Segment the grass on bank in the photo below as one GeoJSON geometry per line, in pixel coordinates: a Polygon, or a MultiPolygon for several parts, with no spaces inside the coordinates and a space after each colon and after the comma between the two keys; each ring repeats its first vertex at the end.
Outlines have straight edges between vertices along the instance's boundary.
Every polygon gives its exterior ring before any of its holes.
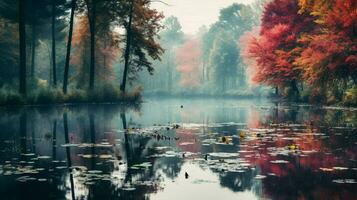
{"type": "Polygon", "coordinates": [[[34,105],[53,104],[76,103],[120,103],[124,102],[129,103],[135,103],[140,102],[142,98],[141,94],[142,90],[141,88],[137,88],[130,92],[122,93],[119,88],[112,85],[102,85],[90,92],[87,90],[70,88],[65,95],[60,88],[53,88],[49,87],[39,86],[34,89],[28,90],[27,96],[25,97],[18,93],[18,91],[13,88],[5,86],[0,88],[0,105],[34,105]]]}

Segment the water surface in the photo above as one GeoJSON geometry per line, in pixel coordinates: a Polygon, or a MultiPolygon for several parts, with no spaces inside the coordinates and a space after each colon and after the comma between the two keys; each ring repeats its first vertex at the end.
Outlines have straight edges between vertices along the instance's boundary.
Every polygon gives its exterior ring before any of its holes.
{"type": "Polygon", "coordinates": [[[357,164],[356,160],[357,140],[357,111],[347,109],[319,108],[312,106],[291,106],[274,104],[267,101],[249,100],[232,100],[196,99],[192,100],[149,98],[139,107],[119,105],[93,105],[48,107],[0,108],[0,189],[1,199],[99,199],[150,199],[157,200],[206,199],[228,199],[357,199],[357,164]]]}

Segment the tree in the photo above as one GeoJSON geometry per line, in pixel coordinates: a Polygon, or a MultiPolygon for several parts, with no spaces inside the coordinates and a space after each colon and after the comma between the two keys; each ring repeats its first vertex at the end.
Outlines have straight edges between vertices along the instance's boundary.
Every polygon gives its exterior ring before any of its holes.
{"type": "Polygon", "coordinates": [[[132,34],[132,25],[134,10],[134,0],[131,0],[130,4],[128,20],[128,23],[125,28],[126,30],[126,42],[124,58],[124,69],[122,82],[120,86],[120,90],[123,92],[125,92],[125,90],[127,78],[129,63],[129,59],[131,46],[132,38],[131,40],[132,34]]]}
{"type": "Polygon", "coordinates": [[[145,67],[148,72],[152,74],[154,69],[151,62],[148,60],[147,56],[151,57],[154,60],[159,60],[163,50],[160,45],[156,40],[157,35],[162,27],[160,22],[163,17],[163,15],[156,10],[150,8],[151,0],[122,0],[122,8],[120,12],[123,17],[119,23],[125,28],[126,34],[124,60],[124,68],[122,82],[120,86],[121,91],[125,92],[127,79],[132,80],[136,78],[137,72],[142,71],[145,67]]]}
{"type": "Polygon", "coordinates": [[[179,82],[179,73],[177,70],[177,64],[176,53],[177,51],[184,41],[184,34],[182,30],[181,24],[175,16],[168,16],[163,22],[163,29],[159,32],[158,41],[164,50],[164,52],[161,56],[161,60],[152,60],[153,66],[155,66],[155,74],[151,75],[145,72],[140,73],[138,82],[145,87],[145,92],[152,92],[159,93],[157,92],[170,93],[177,91],[178,87],[174,87],[175,83],[179,82]]]}
{"type": "Polygon", "coordinates": [[[25,21],[24,16],[25,18],[25,0],[19,0],[18,4],[19,8],[19,51],[20,61],[19,80],[20,84],[19,85],[19,93],[25,96],[26,96],[27,93],[26,88],[26,75],[27,71],[26,66],[26,36],[25,21]]]}
{"type": "Polygon", "coordinates": [[[302,8],[306,10],[306,12],[317,17],[316,24],[320,28],[312,33],[301,38],[300,42],[306,46],[306,48],[302,49],[300,57],[296,59],[296,64],[300,66],[304,72],[304,78],[310,83],[316,85],[326,85],[326,83],[331,83],[336,80],[345,82],[345,87],[347,82],[350,78],[357,84],[357,72],[356,68],[357,64],[357,16],[356,12],[357,4],[354,0],[336,0],[333,4],[330,0],[323,3],[315,1],[310,1],[306,2],[300,1],[302,8]]]}
{"type": "Polygon", "coordinates": [[[298,41],[301,35],[312,30],[313,28],[313,17],[306,14],[298,14],[299,8],[297,1],[283,0],[275,0],[266,5],[263,16],[259,36],[250,38],[247,47],[246,55],[247,57],[255,60],[255,66],[249,66],[254,68],[255,73],[253,80],[259,83],[264,83],[276,87],[290,87],[297,96],[299,92],[297,82],[301,80],[301,69],[294,64],[295,57],[299,56],[298,41]]]}
{"type": "MultiPolygon", "coordinates": [[[[163,67],[165,68],[167,73],[162,75],[161,79],[167,77],[166,83],[168,91],[171,91],[173,87],[174,76],[174,72],[176,64],[175,54],[178,47],[180,45],[184,42],[184,32],[183,34],[181,25],[176,17],[172,16],[169,17],[164,20],[164,28],[162,32],[161,30],[160,37],[160,43],[165,50],[165,52],[162,57],[162,63],[165,63],[163,67]]],[[[156,73],[158,73],[157,70],[156,73]]]]}
{"type": "MultiPolygon", "coordinates": [[[[114,32],[110,26],[110,24],[106,17],[98,13],[97,26],[97,30],[96,34],[102,35],[97,39],[95,44],[96,50],[96,66],[98,66],[96,70],[96,77],[97,83],[109,83],[113,78],[113,66],[114,62],[118,56],[119,52],[119,37],[118,33],[114,32]]],[[[74,77],[76,83],[78,88],[88,88],[88,82],[90,74],[90,46],[90,28],[88,18],[83,16],[78,18],[74,32],[73,37],[73,44],[74,48],[73,57],[71,63],[76,69],[76,73],[74,77]]]]}
{"type": "Polygon", "coordinates": [[[17,33],[18,31],[18,25],[13,23],[6,19],[1,18],[0,21],[0,72],[1,70],[0,77],[0,86],[7,84],[11,84],[14,78],[14,77],[18,77],[18,68],[13,66],[19,66],[19,59],[18,61],[19,56],[18,45],[19,37],[17,33]]]}
{"type": "Polygon", "coordinates": [[[69,66],[71,50],[72,40],[73,28],[74,14],[76,6],[76,0],[72,0],[71,3],[71,12],[69,26],[68,41],[67,43],[66,58],[64,71],[63,88],[63,93],[66,94],[67,92],[68,77],[69,71],[69,66]]]}
{"type": "Polygon", "coordinates": [[[48,35],[44,34],[47,33],[49,23],[48,19],[50,19],[51,15],[51,11],[50,7],[53,3],[49,0],[35,1],[37,0],[24,0],[26,1],[25,12],[25,21],[27,25],[31,28],[31,44],[30,42],[31,50],[31,55],[30,76],[33,81],[35,77],[36,57],[36,52],[38,44],[39,39],[45,38],[48,35]]]}
{"type": "Polygon", "coordinates": [[[181,74],[181,79],[180,83],[185,87],[189,88],[193,88],[197,87],[200,83],[200,61],[201,51],[199,41],[197,38],[189,38],[191,39],[187,39],[185,43],[179,48],[177,52],[177,56],[178,64],[177,69],[181,74]]]}
{"type": "Polygon", "coordinates": [[[171,17],[167,17],[163,23],[164,24],[164,28],[160,33],[160,42],[164,44],[167,47],[172,46],[176,46],[182,44],[184,41],[184,34],[182,31],[182,27],[177,17],[173,16],[169,16],[171,17]]]}
{"type": "Polygon", "coordinates": [[[239,54],[234,55],[237,51],[239,45],[235,41],[239,39],[246,31],[250,31],[252,27],[257,25],[259,20],[253,17],[257,16],[251,6],[247,5],[234,3],[230,6],[223,9],[220,12],[219,20],[210,27],[207,33],[204,34],[202,40],[202,47],[203,55],[202,61],[206,75],[205,80],[213,80],[216,82],[215,86],[220,87],[216,89],[223,89],[221,88],[229,89],[225,86],[229,81],[230,88],[234,87],[236,82],[240,82],[241,86],[245,85],[245,75],[244,68],[241,68],[242,64],[239,54]],[[227,51],[220,51],[221,47],[225,49],[224,44],[232,43],[231,47],[232,52],[226,55],[227,51]],[[216,72],[223,72],[227,70],[233,72],[225,74],[228,78],[219,77],[223,73],[216,74],[216,72]],[[222,65],[223,63],[235,63],[229,66],[222,65]],[[234,79],[239,79],[238,81],[234,81],[234,79]],[[231,62],[233,58],[235,61],[231,62]],[[225,40],[227,41],[220,41],[225,40]]]}
{"type": "Polygon", "coordinates": [[[66,1],[67,0],[51,0],[51,45],[52,73],[53,86],[56,87],[57,85],[57,69],[56,64],[57,66],[57,62],[56,55],[57,57],[56,50],[56,38],[60,35],[56,33],[59,27],[57,22],[59,21],[58,17],[60,17],[66,14],[66,12],[68,5],[66,1]]]}
{"type": "MultiPolygon", "coordinates": [[[[3,0],[0,5],[0,15],[2,18],[1,23],[4,29],[0,31],[1,35],[6,37],[0,39],[0,45],[10,45],[6,47],[6,52],[3,52],[0,57],[1,65],[10,64],[16,64],[20,67],[18,69],[19,89],[19,93],[26,97],[27,92],[26,83],[27,66],[26,61],[26,31],[25,26],[26,22],[25,18],[26,13],[25,9],[26,5],[26,0],[20,0],[16,1],[10,0],[3,0]],[[14,34],[10,32],[7,33],[7,30],[12,30],[18,33],[17,41],[13,40],[14,44],[12,45],[18,45],[18,49],[14,47],[12,50],[11,45],[11,39],[14,39],[14,37],[9,37],[14,34]],[[19,62],[15,61],[19,58],[19,62]],[[17,28],[14,27],[16,23],[17,28]],[[15,52],[18,51],[18,53],[15,52]]],[[[14,66],[8,65],[9,68],[14,66]]],[[[6,74],[2,72],[1,74],[6,74]]]]}
{"type": "Polygon", "coordinates": [[[237,75],[239,60],[239,51],[234,38],[233,38],[227,33],[222,32],[219,37],[216,38],[210,55],[209,62],[210,66],[214,69],[213,75],[213,79],[215,84],[220,91],[226,91],[227,89],[231,89],[236,87],[237,79],[237,75]]]}
{"type": "Polygon", "coordinates": [[[52,5],[51,12],[52,17],[51,18],[51,27],[52,45],[52,61],[53,79],[53,84],[56,88],[57,82],[56,63],[56,43],[55,30],[56,12],[56,1],[54,0],[52,0],[52,5]]]}
{"type": "Polygon", "coordinates": [[[90,59],[89,86],[89,90],[93,90],[94,86],[95,72],[95,46],[96,40],[95,42],[96,24],[96,19],[97,5],[97,1],[95,0],[85,0],[87,8],[87,15],[89,20],[90,32],[90,59]]]}

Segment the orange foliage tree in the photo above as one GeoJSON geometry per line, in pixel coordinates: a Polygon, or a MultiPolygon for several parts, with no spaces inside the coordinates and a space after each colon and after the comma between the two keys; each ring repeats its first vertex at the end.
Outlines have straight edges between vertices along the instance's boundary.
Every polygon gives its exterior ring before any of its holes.
{"type": "MultiPolygon", "coordinates": [[[[96,79],[101,83],[107,83],[114,79],[113,68],[114,61],[118,58],[120,52],[119,49],[119,35],[115,31],[111,30],[111,28],[106,22],[100,23],[100,17],[99,15],[97,32],[96,34],[101,35],[101,37],[97,37],[96,42],[96,79]]],[[[76,74],[74,77],[78,87],[85,88],[88,83],[89,76],[90,54],[90,41],[89,22],[87,17],[83,16],[78,19],[75,28],[73,38],[73,44],[74,50],[73,57],[71,63],[76,69],[76,74]]]]}
{"type": "Polygon", "coordinates": [[[356,85],[357,81],[357,5],[357,1],[351,0],[338,0],[334,1],[327,1],[319,7],[317,5],[321,5],[321,2],[317,1],[310,2],[310,6],[304,11],[309,13],[312,15],[318,15],[316,22],[320,28],[318,30],[302,37],[300,41],[308,48],[303,49],[300,57],[296,59],[296,63],[304,70],[304,79],[313,84],[324,85],[326,86],[326,83],[336,82],[336,80],[346,87],[347,81],[353,80],[356,85]]]}

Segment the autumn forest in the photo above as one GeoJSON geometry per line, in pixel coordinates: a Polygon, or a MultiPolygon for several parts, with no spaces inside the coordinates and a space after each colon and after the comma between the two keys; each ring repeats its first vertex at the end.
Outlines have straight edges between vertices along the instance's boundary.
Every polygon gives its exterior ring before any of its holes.
{"type": "Polygon", "coordinates": [[[236,3],[221,10],[218,20],[209,26],[202,25],[196,33],[187,34],[182,31],[179,19],[174,16],[167,16],[150,5],[158,3],[170,6],[164,2],[153,2],[149,0],[43,0],[39,1],[25,0],[2,0],[0,7],[1,20],[0,41],[1,51],[0,103],[5,104],[11,103],[18,104],[77,102],[96,102],[136,100],[143,94],[152,95],[185,96],[214,96],[218,95],[244,97],[270,96],[295,101],[314,103],[354,105],[357,99],[357,91],[356,86],[357,74],[354,70],[357,62],[356,51],[357,17],[355,0],[276,0],[272,1],[258,0],[248,5],[236,3]]]}
{"type": "Polygon", "coordinates": [[[0,200],[148,200],[231,200],[235,199],[254,200],[357,200],[357,0],[0,0],[0,200]]]}

